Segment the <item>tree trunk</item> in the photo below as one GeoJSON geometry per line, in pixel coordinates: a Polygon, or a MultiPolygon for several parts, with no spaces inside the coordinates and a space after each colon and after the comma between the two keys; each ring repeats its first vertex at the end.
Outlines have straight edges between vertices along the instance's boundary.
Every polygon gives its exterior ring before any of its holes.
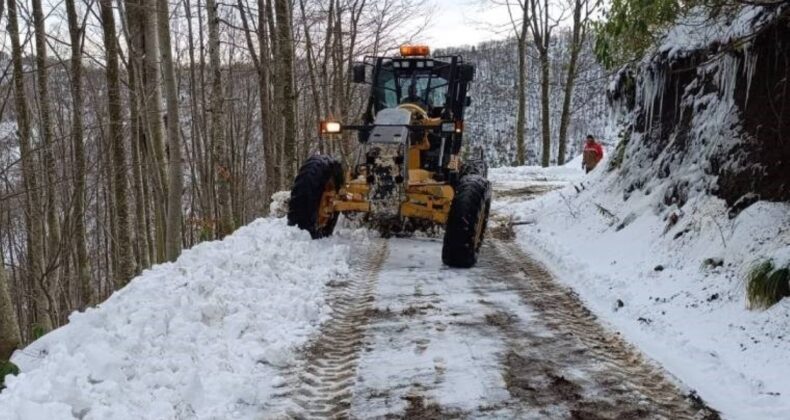
{"type": "Polygon", "coordinates": [[[7,0],[8,27],[9,37],[11,41],[12,52],[15,106],[22,168],[22,174],[26,191],[25,204],[25,218],[26,222],[28,279],[32,284],[35,303],[35,315],[33,320],[37,327],[43,332],[51,330],[53,324],[49,312],[49,305],[43,279],[44,274],[42,257],[44,234],[44,227],[40,212],[41,204],[36,173],[37,171],[30,141],[31,132],[23,74],[22,51],[20,43],[16,0],[7,0]]]}
{"type": "Polygon", "coordinates": [[[540,53],[541,79],[541,111],[542,133],[542,153],[541,166],[548,167],[550,163],[551,147],[550,122],[550,72],[548,51],[540,53]]]}
{"type": "Polygon", "coordinates": [[[73,208],[74,238],[76,249],[76,273],[81,293],[80,307],[83,309],[96,303],[95,293],[91,283],[90,272],[90,263],[88,259],[85,220],[85,193],[86,171],[83,124],[82,115],[84,102],[82,88],[82,44],[81,40],[83,32],[79,23],[74,0],[66,0],[66,5],[71,47],[71,90],[73,111],[72,120],[72,140],[75,166],[74,171],[75,183],[73,208]]]}
{"type": "Polygon", "coordinates": [[[168,195],[166,230],[166,257],[168,261],[174,261],[181,252],[182,231],[182,212],[181,199],[183,187],[183,175],[180,137],[179,132],[179,118],[175,71],[173,62],[170,37],[168,0],[158,0],[158,31],[164,80],[167,115],[168,149],[169,154],[168,195]]]}
{"type": "MultiPolygon", "coordinates": [[[[198,83],[196,69],[195,51],[192,21],[191,5],[189,0],[184,0],[185,15],[187,22],[189,62],[189,80],[190,92],[192,139],[192,154],[191,169],[193,177],[192,187],[193,193],[197,198],[199,205],[199,213],[205,218],[212,213],[210,202],[211,194],[206,194],[207,186],[211,182],[204,182],[209,178],[205,167],[203,157],[205,132],[203,124],[203,109],[198,106],[198,96],[197,87],[198,83]],[[195,174],[199,175],[199,180],[195,174]]],[[[191,210],[194,218],[194,205],[191,210]]],[[[204,90],[201,83],[201,95],[204,90]]],[[[202,41],[202,34],[199,39],[202,41]]]]}
{"type": "Polygon", "coordinates": [[[144,109],[148,111],[146,115],[149,145],[149,160],[153,161],[154,171],[153,188],[155,193],[154,206],[156,262],[163,262],[166,258],[165,248],[167,203],[167,185],[166,160],[164,146],[164,130],[161,105],[162,92],[161,88],[160,65],[159,60],[160,56],[158,35],[157,0],[143,0],[143,4],[141,16],[144,42],[144,50],[143,57],[145,72],[144,71],[145,95],[144,109]]]}
{"type": "Polygon", "coordinates": [[[289,180],[293,178],[296,164],[295,146],[296,142],[296,100],[293,69],[294,61],[294,50],[292,36],[290,1],[286,0],[274,0],[277,27],[278,51],[279,55],[276,60],[280,74],[279,80],[282,91],[281,96],[283,100],[282,105],[283,127],[283,154],[282,158],[283,164],[283,179],[289,180]]]}
{"type": "Polygon", "coordinates": [[[541,102],[542,148],[541,165],[545,167],[549,166],[551,153],[550,112],[550,62],[549,49],[551,45],[551,38],[552,30],[556,27],[558,23],[552,21],[549,12],[550,7],[548,0],[543,0],[542,5],[540,0],[529,0],[531,13],[530,18],[530,27],[537,50],[539,54],[541,85],[541,102]]]}
{"type": "Polygon", "coordinates": [[[147,227],[147,197],[143,180],[144,172],[142,167],[144,163],[143,151],[145,139],[145,133],[143,117],[141,113],[141,98],[145,96],[143,86],[143,44],[140,0],[124,0],[127,33],[128,57],[127,73],[129,82],[129,95],[130,129],[131,138],[130,145],[135,218],[134,225],[135,238],[136,274],[150,266],[150,261],[155,258],[151,250],[153,245],[147,227]]]}
{"type": "Polygon", "coordinates": [[[215,163],[215,175],[217,190],[217,198],[219,217],[218,236],[222,238],[234,230],[234,225],[230,192],[232,180],[226,142],[224,138],[223,94],[222,89],[219,32],[219,20],[217,12],[217,3],[213,0],[206,0],[207,11],[209,46],[209,65],[211,73],[211,97],[210,101],[211,127],[211,133],[215,163]]]}
{"type": "Polygon", "coordinates": [[[251,35],[251,30],[242,0],[238,0],[238,4],[249,50],[258,75],[258,95],[260,110],[260,126],[263,143],[263,157],[265,176],[263,188],[263,199],[261,203],[262,214],[267,215],[269,211],[269,205],[271,201],[271,197],[275,191],[275,186],[273,182],[274,174],[273,168],[275,164],[271,150],[270,125],[271,116],[270,107],[270,63],[268,39],[266,32],[264,5],[260,0],[258,7],[258,27],[256,33],[261,55],[256,54],[251,35]]]}
{"type": "Polygon", "coordinates": [[[126,165],[122,117],[118,54],[115,24],[111,0],[100,0],[100,6],[106,56],[106,74],[109,122],[108,127],[112,159],[113,201],[116,225],[116,237],[112,239],[117,242],[117,256],[115,276],[115,285],[116,289],[123,287],[132,277],[134,272],[127,196],[126,165]]]}
{"type": "Polygon", "coordinates": [[[278,175],[275,145],[277,137],[275,128],[276,124],[272,109],[272,84],[270,36],[267,27],[268,18],[266,11],[270,9],[264,0],[258,0],[258,42],[260,46],[261,79],[263,83],[259,85],[260,92],[261,112],[265,173],[266,178],[264,182],[264,203],[267,213],[272,195],[278,190],[278,175]]]}
{"type": "Polygon", "coordinates": [[[41,0],[32,0],[32,6],[35,35],[37,86],[38,92],[40,120],[41,124],[40,131],[43,142],[43,160],[45,179],[45,190],[46,198],[45,202],[47,227],[46,234],[47,240],[45,244],[45,268],[42,280],[49,300],[49,310],[53,325],[57,323],[57,301],[53,296],[59,287],[59,270],[61,250],[59,221],[57,215],[57,201],[55,191],[55,164],[52,153],[53,143],[52,120],[52,114],[50,110],[48,95],[47,44],[43,13],[41,0]]]}
{"type": "MultiPolygon", "coordinates": [[[[311,95],[313,100],[314,116],[317,117],[313,120],[316,122],[323,117],[320,101],[321,94],[319,93],[319,89],[316,72],[316,60],[313,51],[313,42],[307,22],[308,22],[305,11],[304,0],[299,0],[300,10],[302,15],[303,27],[305,39],[305,52],[311,89],[311,95]]],[[[324,142],[320,141],[318,145],[320,153],[324,153],[324,142]]]]}
{"type": "Polygon", "coordinates": [[[586,1],[584,0],[575,0],[574,3],[572,36],[569,63],[567,71],[563,101],[560,121],[557,165],[564,165],[566,160],[567,148],[567,133],[570,122],[570,111],[574,88],[577,75],[577,65],[580,52],[584,41],[582,15],[582,8],[586,1]]]}
{"type": "Polygon", "coordinates": [[[516,164],[520,166],[525,164],[525,135],[526,113],[526,72],[527,74],[526,61],[527,31],[527,9],[524,5],[522,20],[521,33],[517,40],[518,44],[518,95],[518,103],[516,125],[516,141],[517,145],[516,156],[516,164]]]}
{"type": "Polygon", "coordinates": [[[21,336],[14,308],[11,299],[8,282],[5,273],[5,269],[0,263],[0,363],[8,360],[13,352],[21,343],[21,336]]]}

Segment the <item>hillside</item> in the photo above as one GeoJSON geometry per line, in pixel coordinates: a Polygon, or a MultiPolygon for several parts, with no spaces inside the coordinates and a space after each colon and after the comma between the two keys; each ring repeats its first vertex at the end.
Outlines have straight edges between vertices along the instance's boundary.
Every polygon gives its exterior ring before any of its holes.
{"type": "MultiPolygon", "coordinates": [[[[457,53],[476,65],[476,75],[470,91],[472,103],[465,117],[470,148],[481,147],[485,150],[490,165],[495,167],[511,165],[515,160],[515,129],[517,98],[515,94],[518,75],[515,40],[483,42],[476,46],[443,50],[436,53],[457,53]]],[[[605,89],[607,85],[607,75],[592,55],[591,42],[587,42],[580,56],[579,72],[571,107],[572,113],[568,134],[568,157],[580,153],[583,139],[587,134],[593,134],[607,144],[614,144],[616,139],[606,137],[604,131],[607,115],[605,89]]],[[[527,109],[525,139],[528,164],[538,164],[541,153],[541,143],[539,65],[534,47],[529,47],[527,63],[527,109]]],[[[566,74],[568,32],[561,32],[554,40],[552,55],[550,109],[552,133],[552,161],[556,163],[558,131],[566,74]]]]}
{"type": "MultiPolygon", "coordinates": [[[[748,300],[747,280],[756,263],[771,261],[776,269],[790,266],[790,205],[787,200],[790,157],[787,152],[789,96],[786,90],[790,58],[787,4],[775,7],[748,6],[711,15],[707,10],[695,9],[666,32],[659,45],[640,62],[621,70],[610,86],[609,97],[614,117],[608,130],[621,138],[616,150],[590,175],[561,176],[569,185],[536,200],[509,199],[499,204],[498,210],[531,224],[516,228],[517,241],[542,257],[564,283],[575,290],[594,311],[729,418],[785,418],[790,410],[789,385],[790,369],[779,361],[790,351],[790,301],[785,298],[765,311],[748,300]]],[[[534,184],[535,169],[521,168],[495,171],[495,179],[534,184]]]]}

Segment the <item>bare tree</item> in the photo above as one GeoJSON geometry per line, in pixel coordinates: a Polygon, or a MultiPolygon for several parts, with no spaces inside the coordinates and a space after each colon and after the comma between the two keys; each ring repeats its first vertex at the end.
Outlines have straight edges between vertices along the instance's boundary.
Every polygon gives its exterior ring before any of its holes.
{"type": "Polygon", "coordinates": [[[578,73],[577,67],[580,53],[587,38],[588,21],[592,13],[599,3],[598,0],[569,0],[572,12],[572,28],[570,46],[570,55],[567,69],[561,115],[560,120],[557,164],[562,165],[565,163],[567,146],[567,133],[570,120],[570,111],[575,83],[578,73]]]}
{"type": "Polygon", "coordinates": [[[145,89],[143,93],[145,97],[144,105],[147,131],[147,140],[148,162],[152,163],[154,168],[151,172],[154,176],[152,180],[155,200],[153,200],[154,210],[155,257],[158,263],[166,260],[165,246],[166,226],[167,183],[166,160],[164,147],[165,137],[161,106],[162,92],[159,40],[158,13],[158,0],[142,0],[141,16],[140,14],[144,42],[143,61],[144,73],[143,77],[145,89]]]}
{"type": "Polygon", "coordinates": [[[527,68],[526,64],[529,17],[529,6],[526,0],[517,0],[517,9],[518,15],[514,15],[512,10],[515,6],[511,5],[511,1],[506,1],[505,3],[517,42],[518,66],[518,72],[517,95],[518,101],[516,123],[516,165],[525,165],[525,136],[526,112],[526,78],[527,68]]]}
{"type": "Polygon", "coordinates": [[[105,48],[106,64],[106,75],[109,123],[108,127],[112,159],[112,179],[115,220],[116,227],[115,231],[117,256],[115,278],[115,288],[123,287],[131,278],[134,271],[129,218],[125,151],[121,105],[121,96],[118,57],[118,47],[116,39],[116,31],[111,0],[100,0],[100,6],[105,48]]]}
{"type": "Polygon", "coordinates": [[[564,16],[553,17],[550,11],[551,8],[556,6],[554,2],[547,0],[529,0],[530,12],[530,27],[536,48],[539,54],[541,94],[541,124],[542,144],[541,165],[545,167],[549,166],[551,153],[550,98],[550,57],[549,50],[553,32],[562,20],[564,16]]]}
{"type": "Polygon", "coordinates": [[[35,303],[35,316],[32,320],[42,332],[52,329],[53,321],[50,317],[50,301],[45,286],[42,250],[43,250],[44,231],[43,220],[40,213],[41,202],[34,157],[31,148],[31,130],[25,92],[22,53],[19,37],[19,30],[16,0],[8,0],[7,5],[9,37],[11,41],[15,101],[19,143],[22,166],[22,172],[25,190],[25,208],[26,242],[28,277],[31,280],[35,303]]]}
{"type": "Polygon", "coordinates": [[[5,269],[0,261],[0,363],[9,359],[12,353],[21,343],[21,336],[15,312],[11,298],[8,281],[6,277],[5,269]]]}
{"type": "Polygon", "coordinates": [[[231,198],[231,184],[232,180],[226,142],[224,136],[224,122],[221,61],[220,57],[219,22],[217,3],[213,0],[206,0],[208,27],[209,54],[211,77],[211,103],[210,107],[211,121],[211,139],[213,143],[215,181],[217,186],[217,199],[219,216],[218,235],[221,238],[235,230],[231,198]]]}
{"type": "Polygon", "coordinates": [[[57,214],[57,201],[54,188],[56,176],[55,171],[55,164],[52,153],[53,147],[52,114],[50,108],[48,85],[47,56],[47,35],[45,29],[41,0],[32,0],[33,20],[35,35],[36,65],[38,104],[41,136],[43,140],[43,160],[44,172],[46,220],[45,265],[45,270],[42,280],[49,300],[49,310],[53,324],[57,324],[57,300],[51,297],[51,292],[59,287],[58,268],[61,248],[59,220],[57,214]]]}
{"type": "Polygon", "coordinates": [[[169,182],[168,189],[166,230],[166,259],[173,262],[181,252],[182,232],[182,215],[181,202],[183,190],[183,176],[181,148],[179,129],[179,117],[176,79],[171,46],[169,18],[169,9],[167,0],[158,0],[158,25],[159,47],[161,54],[167,113],[168,151],[169,169],[168,178],[169,182]]]}
{"type": "Polygon", "coordinates": [[[84,31],[78,19],[74,0],[65,0],[69,30],[71,53],[70,61],[71,67],[71,91],[73,108],[71,134],[74,151],[74,185],[74,198],[72,216],[74,235],[74,240],[76,247],[76,262],[77,276],[81,294],[81,307],[85,307],[95,303],[95,295],[90,276],[90,264],[88,259],[85,223],[86,168],[82,112],[84,104],[83,93],[82,38],[84,31]]]}

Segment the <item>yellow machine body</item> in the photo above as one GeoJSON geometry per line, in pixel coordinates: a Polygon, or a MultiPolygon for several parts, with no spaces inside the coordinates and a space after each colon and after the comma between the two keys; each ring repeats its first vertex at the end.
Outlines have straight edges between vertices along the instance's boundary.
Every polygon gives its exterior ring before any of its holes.
{"type": "MultiPolygon", "coordinates": [[[[408,155],[408,176],[404,179],[405,184],[404,189],[405,195],[404,200],[400,203],[399,214],[403,217],[428,220],[438,224],[445,224],[454,195],[454,190],[448,183],[435,180],[432,172],[421,169],[421,152],[430,149],[429,141],[426,133],[421,142],[409,146],[407,151],[408,155]]],[[[370,187],[367,181],[368,172],[364,169],[354,177],[350,172],[346,174],[346,183],[333,198],[331,208],[326,208],[326,212],[370,212],[371,207],[368,198],[370,191],[370,187]]],[[[438,119],[423,119],[423,125],[429,126],[440,123],[438,119]]],[[[455,156],[451,164],[456,160],[455,156]]]]}

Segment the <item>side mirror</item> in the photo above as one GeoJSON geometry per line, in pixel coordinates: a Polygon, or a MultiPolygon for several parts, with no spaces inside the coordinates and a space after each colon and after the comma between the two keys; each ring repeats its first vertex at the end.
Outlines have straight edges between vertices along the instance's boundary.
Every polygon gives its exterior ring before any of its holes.
{"type": "Polygon", "coordinates": [[[475,71],[475,67],[471,64],[461,64],[458,69],[460,81],[467,83],[470,82],[474,79],[475,71]]]}
{"type": "Polygon", "coordinates": [[[352,68],[352,79],[353,83],[366,83],[366,65],[363,63],[355,63],[352,68]]]}
{"type": "Polygon", "coordinates": [[[465,107],[469,107],[472,103],[472,100],[470,96],[466,96],[465,99],[464,105],[465,107]]]}

